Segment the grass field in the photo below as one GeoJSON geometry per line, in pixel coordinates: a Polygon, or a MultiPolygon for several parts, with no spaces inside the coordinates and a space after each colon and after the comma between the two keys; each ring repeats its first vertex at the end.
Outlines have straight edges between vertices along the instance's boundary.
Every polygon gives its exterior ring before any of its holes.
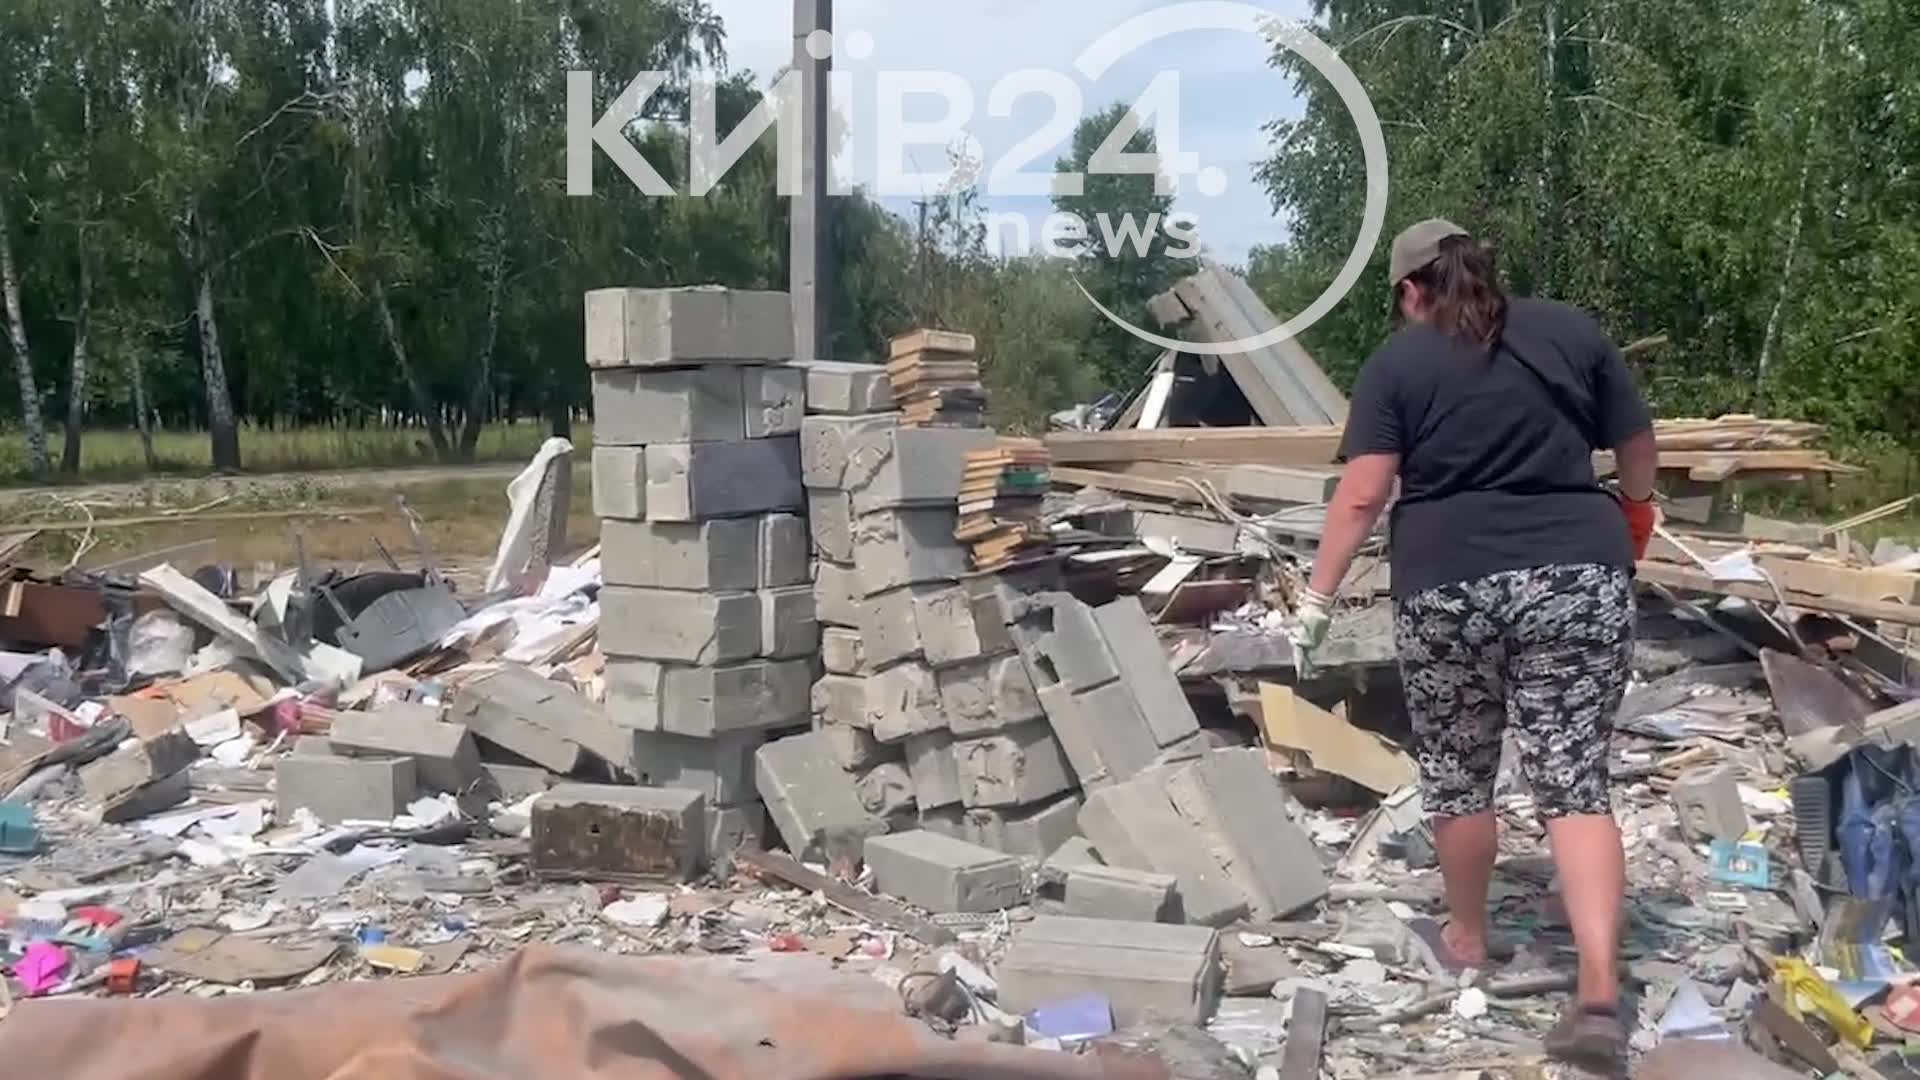
{"type": "MultiPolygon", "coordinates": [[[[74,527],[44,532],[26,551],[27,561],[62,567],[80,553],[80,566],[94,566],[154,550],[211,539],[216,542],[214,561],[250,568],[260,563],[290,568],[297,560],[293,537],[297,528],[309,560],[353,570],[384,566],[381,547],[405,564],[414,562],[417,548],[391,488],[338,485],[323,488],[291,478],[288,483],[251,487],[239,493],[226,493],[218,481],[169,489],[146,506],[94,511],[99,521],[180,513],[179,520],[86,529],[87,511],[57,498],[35,498],[18,509],[21,520],[72,523],[74,527]],[[286,511],[315,510],[311,516],[288,517],[286,511]]],[[[504,478],[453,478],[405,488],[406,503],[423,521],[428,542],[443,565],[484,563],[495,549],[508,516],[504,478]]],[[[569,545],[578,550],[597,542],[598,524],[592,515],[591,467],[581,462],[574,471],[568,526],[569,545]]]]}
{"type": "MultiPolygon", "coordinates": [[[[240,431],[242,465],[248,473],[276,473],[437,464],[426,430],[414,428],[309,427],[272,429],[244,425],[240,431]]],[[[146,467],[139,434],[132,430],[102,430],[88,431],[83,438],[80,476],[76,482],[134,481],[153,475],[146,467]]],[[[482,429],[475,458],[479,463],[528,460],[549,435],[545,423],[530,420],[511,425],[497,423],[482,429]]],[[[155,432],[154,443],[162,474],[189,475],[211,471],[210,441],[204,431],[155,432]]],[[[34,481],[28,469],[25,438],[16,430],[0,431],[0,485],[32,485],[34,481]]],[[[591,427],[577,424],[573,439],[577,447],[591,445],[591,427]]],[[[63,434],[50,431],[51,450],[57,466],[63,434]]]]}

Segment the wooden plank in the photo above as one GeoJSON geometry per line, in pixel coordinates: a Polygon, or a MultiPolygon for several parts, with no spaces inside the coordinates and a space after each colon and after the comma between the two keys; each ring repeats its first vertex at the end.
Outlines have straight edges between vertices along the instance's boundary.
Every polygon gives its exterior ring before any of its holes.
{"type": "Polygon", "coordinates": [[[977,348],[977,341],[972,335],[933,329],[923,329],[892,339],[890,346],[890,358],[899,358],[922,352],[973,353],[977,348]]]}
{"type": "Polygon", "coordinates": [[[1328,1014],[1328,999],[1323,992],[1304,987],[1295,993],[1291,1016],[1287,1028],[1279,1080],[1318,1080],[1320,1074],[1328,1014]]]}
{"type": "MultiPolygon", "coordinates": [[[[1641,562],[1638,568],[1639,578],[1678,590],[1736,597],[1769,604],[1779,602],[1772,590],[1763,584],[1716,581],[1703,570],[1652,562],[1641,562]]],[[[1819,598],[1792,596],[1791,600],[1798,606],[1813,611],[1823,611],[1910,626],[1920,626],[1920,606],[1872,601],[1861,601],[1838,597],[1819,598]]]]}
{"type": "Polygon", "coordinates": [[[1337,467],[1295,467],[1260,465],[1244,465],[1215,467],[1168,462],[1145,461],[1114,463],[1103,466],[1104,470],[1159,480],[1175,480],[1183,476],[1211,481],[1222,494],[1260,501],[1313,505],[1330,501],[1340,481],[1342,471],[1337,467]]]}
{"type": "Polygon", "coordinates": [[[1051,472],[1056,485],[1072,488],[1096,487],[1117,493],[1180,503],[1199,504],[1201,500],[1197,493],[1186,485],[1170,480],[1151,479],[1112,471],[1066,467],[1057,467],[1051,472]]]}
{"type": "Polygon", "coordinates": [[[734,862],[762,876],[770,877],[794,887],[822,895],[828,902],[852,914],[909,935],[929,946],[938,947],[954,943],[958,939],[952,932],[920,918],[893,901],[862,892],[845,883],[810,870],[789,856],[743,847],[734,853],[734,862]]]}
{"type": "Polygon", "coordinates": [[[1056,463],[1065,464],[1148,461],[1301,466],[1323,466],[1333,463],[1343,433],[1337,428],[1245,428],[1137,430],[1096,433],[1055,433],[1044,440],[1056,463]]]}
{"type": "Polygon", "coordinates": [[[1920,575],[1879,570],[1858,569],[1817,562],[1763,556],[1756,561],[1789,591],[1816,596],[1866,602],[1887,602],[1909,605],[1920,604],[1920,575]]]}

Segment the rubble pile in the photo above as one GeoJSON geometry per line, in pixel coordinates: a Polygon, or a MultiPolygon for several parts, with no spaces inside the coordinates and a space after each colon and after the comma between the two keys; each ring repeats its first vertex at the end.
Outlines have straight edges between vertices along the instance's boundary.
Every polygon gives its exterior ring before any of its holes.
{"type": "MultiPolygon", "coordinates": [[[[587,297],[588,354],[598,415],[592,469],[599,548],[562,564],[549,527],[569,447],[552,447],[523,474],[489,593],[460,597],[431,569],[368,581],[300,569],[242,591],[232,575],[154,565],[46,582],[0,629],[0,901],[8,1011],[27,999],[228,994],[556,962],[534,945],[735,958],[738,973],[808,954],[870,984],[937,1035],[1096,1055],[1149,1053],[1182,1077],[1542,1076],[1541,1039],[1570,993],[1573,948],[1531,796],[1510,768],[1498,788],[1503,848],[1491,898],[1499,947],[1491,971],[1449,972],[1431,947],[1445,906],[1413,763],[1395,740],[1395,682],[1380,567],[1358,572],[1318,670],[1301,670],[1282,631],[1329,476],[1308,466],[1234,463],[1261,448],[1325,438],[1294,433],[1155,434],[1149,458],[1082,435],[1055,444],[1050,540],[974,566],[960,528],[972,462],[1045,475],[1047,452],[986,430],[959,336],[923,332],[895,367],[791,360],[791,311],[783,293],[609,290],[587,297]],[[43,599],[82,595],[80,632],[43,599]]],[[[1920,926],[1907,817],[1920,730],[1909,569],[1877,567],[1870,595],[1822,607],[1809,567],[1861,557],[1779,554],[1758,556],[1778,605],[1704,589],[1649,589],[1612,763],[1632,882],[1624,952],[1636,1053],[1649,1069],[1720,1054],[1730,1075],[1761,1075],[1765,1057],[1802,1073],[1900,1076],[1920,975],[1896,945],[1920,926]]],[[[1758,422],[1677,429],[1676,439],[1759,441],[1772,454],[1803,429],[1758,422]]],[[[1700,537],[1668,537],[1726,575],[1738,561],[1700,537]]]]}

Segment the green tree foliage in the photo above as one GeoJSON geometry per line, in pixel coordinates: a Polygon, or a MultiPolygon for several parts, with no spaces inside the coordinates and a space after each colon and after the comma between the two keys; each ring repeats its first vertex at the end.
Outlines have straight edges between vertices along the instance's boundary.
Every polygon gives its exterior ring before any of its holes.
{"type": "MultiPolygon", "coordinates": [[[[1388,233],[1428,216],[1447,216],[1491,241],[1515,290],[1566,300],[1594,311],[1622,343],[1644,343],[1632,355],[1652,398],[1668,414],[1756,410],[1829,422],[1848,440],[1892,436],[1916,444],[1913,392],[1920,327],[1909,313],[1920,294],[1920,208],[1907,166],[1920,150],[1910,66],[1920,29],[1903,0],[1710,0],[1680,5],[1647,0],[1315,0],[1320,30],[1358,74],[1385,125],[1393,173],[1388,233]]],[[[1299,310],[1326,286],[1348,254],[1361,218],[1365,171],[1353,123],[1334,91],[1296,57],[1281,51],[1274,63],[1294,75],[1307,103],[1304,118],[1272,125],[1274,151],[1260,175],[1293,230],[1287,246],[1255,251],[1249,270],[1257,286],[1278,310],[1299,310]]],[[[1388,330],[1385,244],[1355,294],[1307,337],[1328,368],[1348,377],[1388,330]]]]}
{"type": "MultiPolygon", "coordinates": [[[[421,451],[450,461],[472,457],[484,421],[541,416],[561,433],[588,403],[580,296],[591,288],[709,283],[762,288],[784,286],[788,205],[777,196],[771,132],[705,198],[651,198],[599,156],[593,197],[565,192],[567,71],[591,71],[597,115],[640,71],[668,71],[670,83],[628,128],[629,139],[684,193],[691,80],[723,70],[724,27],[699,0],[22,0],[0,11],[0,250],[16,268],[19,320],[0,319],[11,377],[0,388],[0,411],[34,433],[34,471],[46,471],[45,418],[67,419],[66,460],[77,465],[84,422],[208,428],[218,466],[239,467],[238,425],[418,423],[430,432],[421,451]]],[[[902,223],[866,198],[839,199],[833,239],[839,259],[837,346],[847,355],[870,354],[907,322],[899,270],[912,256],[902,223]]],[[[719,75],[717,124],[724,137],[762,101],[753,74],[719,75]]]]}
{"type": "MultiPolygon", "coordinates": [[[[1057,163],[1056,172],[1084,176],[1083,193],[1054,195],[1055,209],[1085,222],[1090,239],[1072,268],[1077,279],[1099,303],[1136,326],[1154,328],[1147,303],[1181,277],[1181,261],[1169,256],[1168,219],[1175,203],[1170,190],[1163,193],[1157,164],[1149,171],[1126,173],[1096,167],[1096,154],[1125,127],[1133,129],[1118,152],[1157,160],[1156,137],[1123,102],[1082,120],[1074,133],[1071,152],[1057,163]],[[1126,238],[1130,222],[1133,241],[1126,238]]],[[[1103,318],[1093,324],[1081,351],[1110,389],[1131,390],[1141,381],[1159,351],[1103,318]]]]}

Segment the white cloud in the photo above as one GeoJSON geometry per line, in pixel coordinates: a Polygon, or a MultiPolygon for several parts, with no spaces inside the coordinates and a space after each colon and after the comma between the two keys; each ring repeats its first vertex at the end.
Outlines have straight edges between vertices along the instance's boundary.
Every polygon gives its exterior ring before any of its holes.
{"type": "MultiPolygon", "coordinates": [[[[986,116],[991,89],[1009,74],[1029,68],[1060,72],[1082,83],[1082,109],[1089,113],[1116,101],[1135,101],[1161,71],[1178,71],[1182,81],[1179,135],[1183,150],[1199,153],[1202,165],[1223,171],[1227,188],[1216,196],[1201,195],[1193,177],[1183,180],[1178,207],[1199,217],[1201,235],[1212,254],[1237,262],[1255,244],[1282,240],[1285,231],[1252,173],[1266,152],[1265,123],[1298,113],[1299,104],[1287,78],[1269,68],[1266,43],[1241,35],[1200,30],[1164,40],[1149,54],[1127,57],[1096,85],[1085,87],[1072,62],[1094,39],[1129,16],[1166,5],[1170,0],[839,0],[836,12],[836,67],[854,76],[850,165],[855,180],[871,186],[880,175],[875,102],[879,72],[938,70],[961,75],[975,100],[971,133],[981,142],[988,163],[998,163],[1041,130],[1056,106],[1037,94],[1015,101],[1011,117],[986,116]],[[858,35],[871,36],[872,54],[858,60],[848,55],[848,43],[858,35]]],[[[791,4],[786,0],[711,0],[727,24],[729,63],[767,79],[790,62],[792,43],[791,4]]],[[[1045,198],[988,197],[988,209],[1032,216],[1035,237],[1048,207],[1045,198]]],[[[939,146],[915,147],[907,163],[919,172],[943,169],[946,156],[939,146]]],[[[1049,172],[1068,140],[1047,140],[1025,171],[1049,172]]],[[[1306,18],[1306,0],[1259,0],[1277,15],[1306,18]]],[[[911,103],[907,119],[931,119],[932,99],[911,103]]],[[[906,212],[912,195],[887,199],[894,209],[906,212]]],[[[1169,131],[1162,120],[1163,149],[1169,131]]]]}

